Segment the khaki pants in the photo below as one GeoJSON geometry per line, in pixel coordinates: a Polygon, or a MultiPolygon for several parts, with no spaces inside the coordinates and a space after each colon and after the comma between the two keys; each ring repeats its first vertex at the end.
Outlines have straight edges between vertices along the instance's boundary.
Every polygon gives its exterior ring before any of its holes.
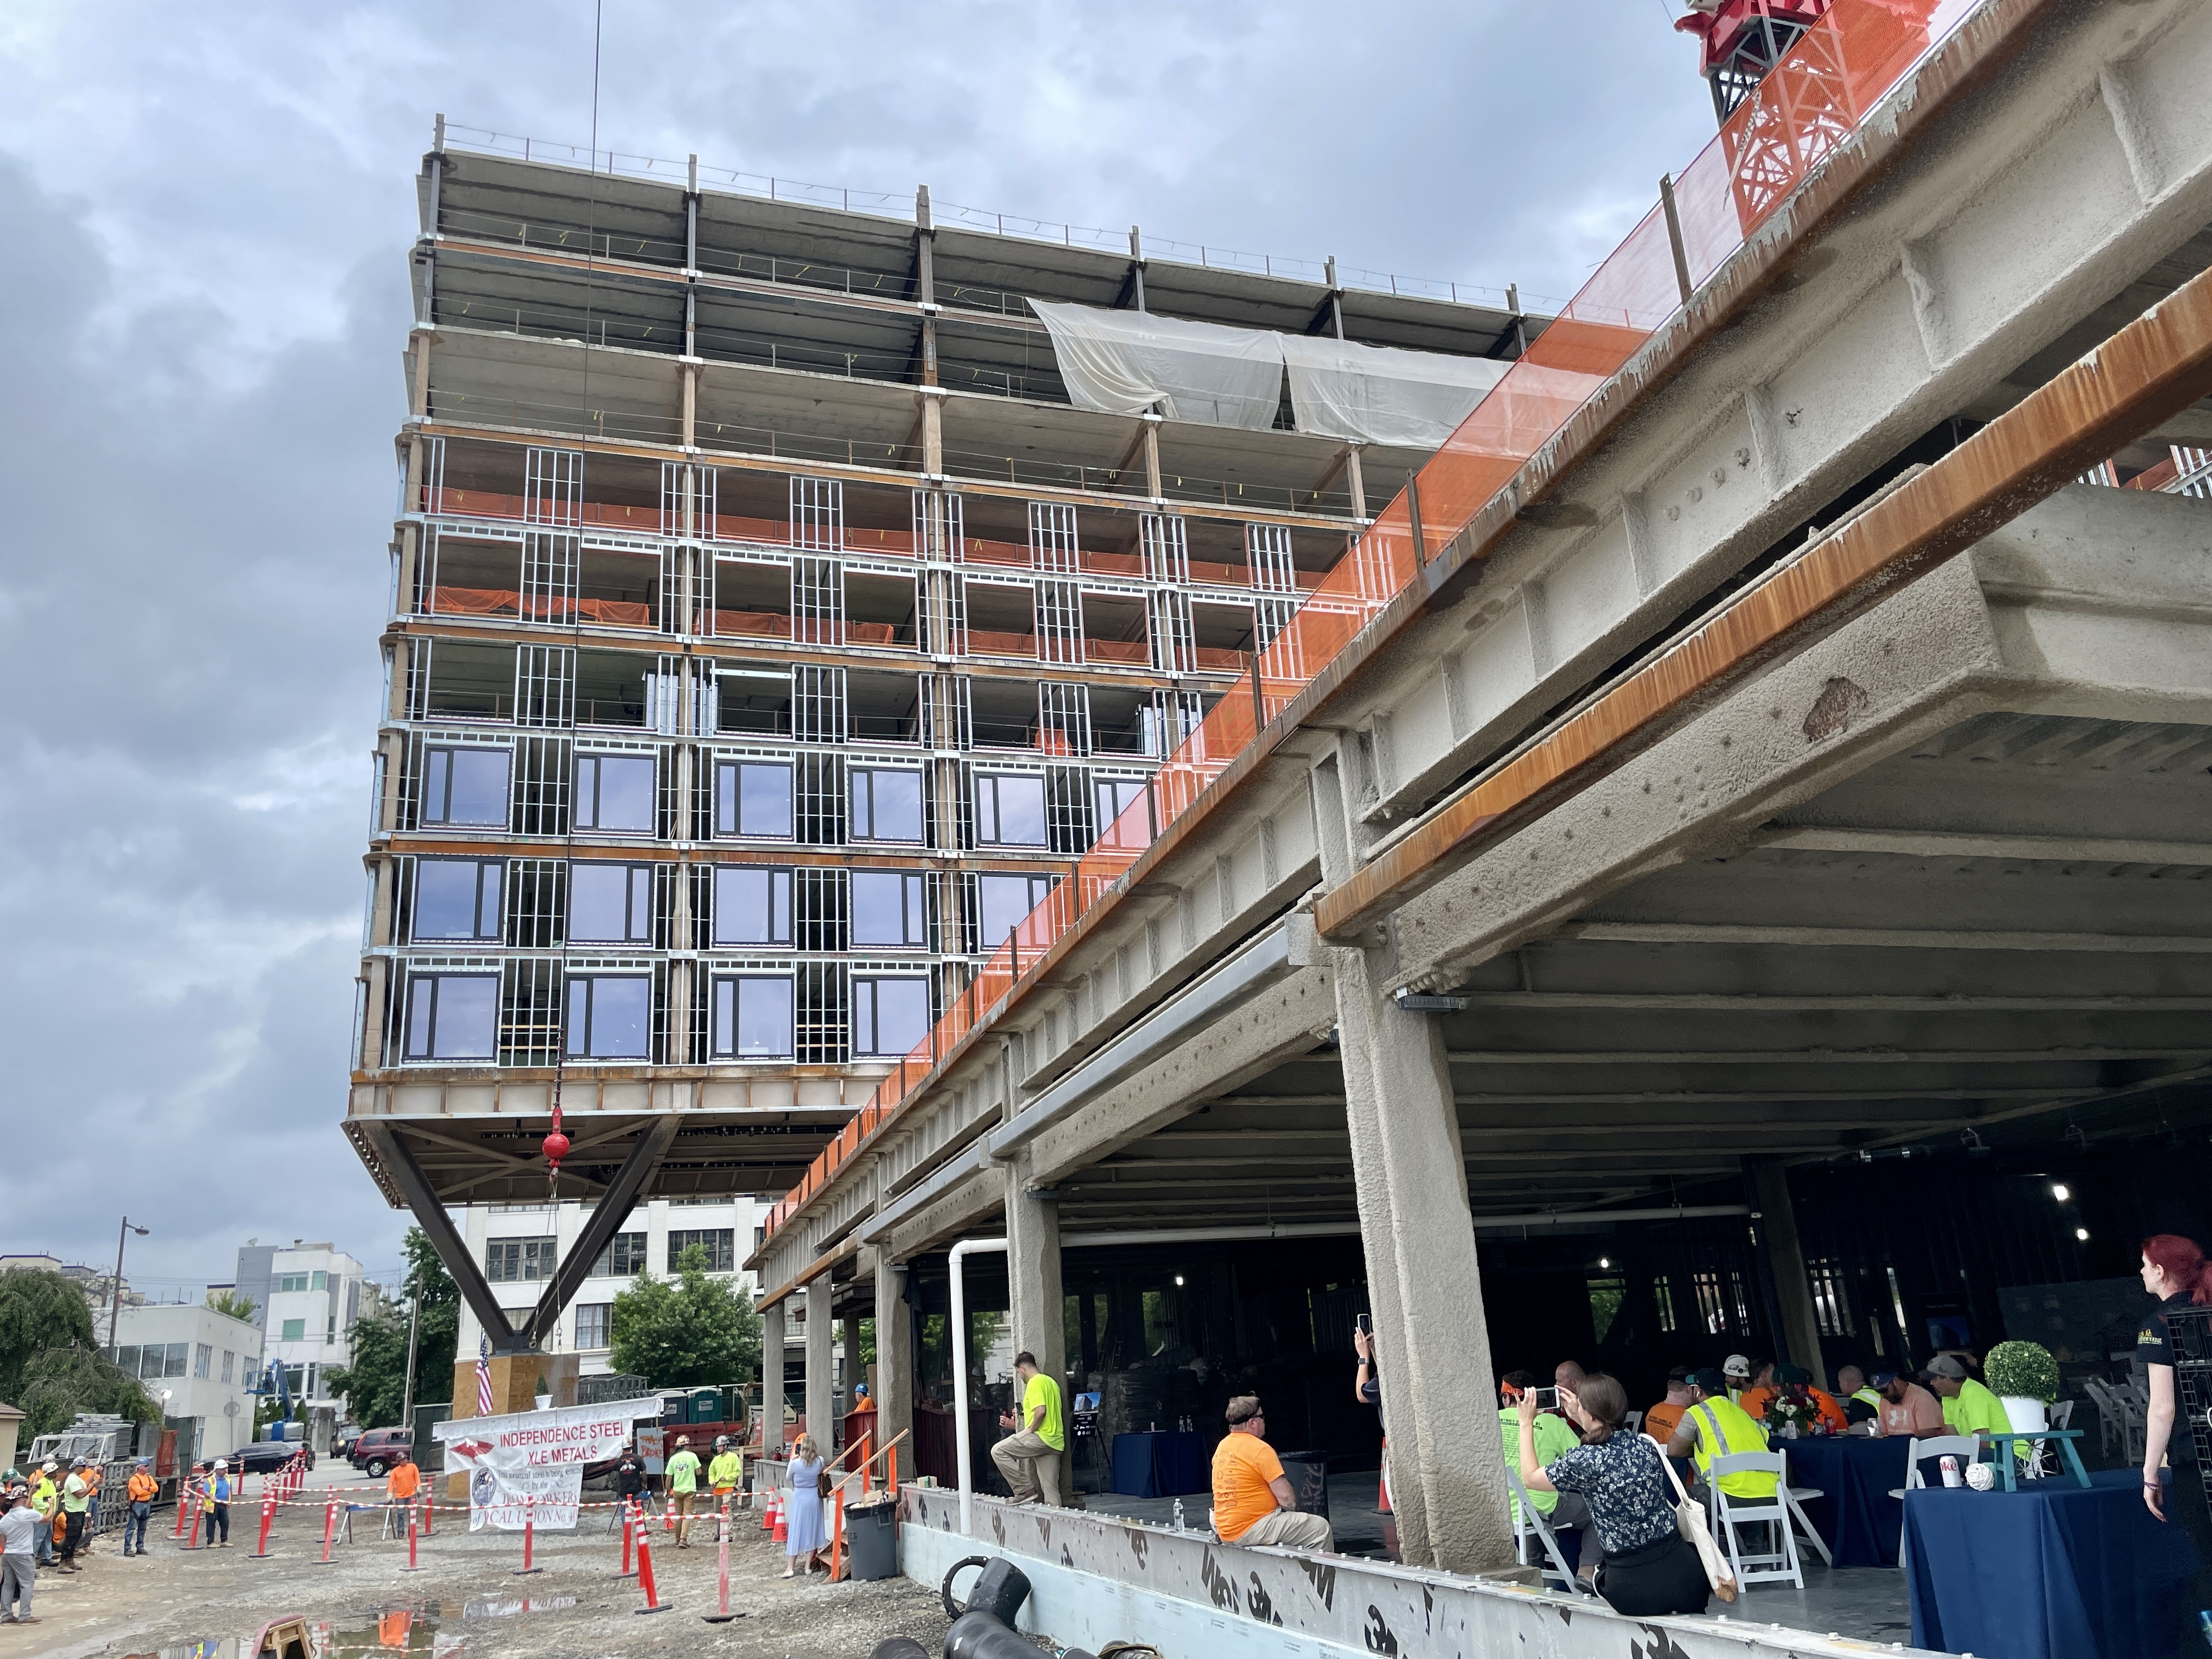
{"type": "Polygon", "coordinates": [[[1257,1522],[1231,1542],[1240,1546],[1267,1545],[1334,1552],[1334,1533],[1328,1521],[1319,1515],[1278,1510],[1257,1522]]]}
{"type": "Polygon", "coordinates": [[[1017,1500],[1041,1495],[1042,1503],[1050,1507],[1061,1507],[1060,1486],[1060,1451],[1049,1446],[1032,1431],[1022,1431],[999,1440],[992,1449],[992,1456],[1017,1500]]]}
{"type": "Polygon", "coordinates": [[[672,1495],[678,1518],[677,1535],[679,1547],[688,1547],[690,1528],[692,1523],[694,1505],[697,1497],[696,1492],[678,1492],[672,1495]]]}

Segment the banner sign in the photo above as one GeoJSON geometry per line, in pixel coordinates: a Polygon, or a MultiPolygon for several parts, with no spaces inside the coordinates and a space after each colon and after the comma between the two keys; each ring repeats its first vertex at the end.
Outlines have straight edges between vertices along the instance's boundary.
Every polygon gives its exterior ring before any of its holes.
{"type": "Polygon", "coordinates": [[[659,1400],[654,1397],[498,1416],[451,1419],[433,1425],[432,1435],[445,1449],[446,1469],[467,1473],[471,1508],[470,1529],[521,1530],[528,1516],[539,1529],[574,1530],[585,1465],[613,1458],[629,1443],[636,1421],[659,1419],[659,1400]]]}

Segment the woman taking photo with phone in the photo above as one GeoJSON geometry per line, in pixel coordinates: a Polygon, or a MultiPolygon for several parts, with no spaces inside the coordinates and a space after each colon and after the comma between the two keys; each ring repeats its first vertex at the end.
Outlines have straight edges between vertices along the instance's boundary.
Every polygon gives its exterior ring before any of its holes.
{"type": "Polygon", "coordinates": [[[1560,1401],[1570,1420],[1580,1430],[1582,1443],[1542,1466],[1537,1457],[1534,1425],[1539,1406],[1533,1389],[1518,1399],[1520,1475],[1529,1492],[1577,1492],[1586,1504],[1605,1553],[1595,1583],[1598,1592],[1614,1610],[1634,1617],[1705,1612],[1711,1592],[1703,1562],[1695,1547],[1680,1534],[1660,1449],[1644,1436],[1622,1430],[1627,1409],[1625,1389],[1607,1374],[1585,1376],[1578,1391],[1561,1388],[1560,1401]]]}

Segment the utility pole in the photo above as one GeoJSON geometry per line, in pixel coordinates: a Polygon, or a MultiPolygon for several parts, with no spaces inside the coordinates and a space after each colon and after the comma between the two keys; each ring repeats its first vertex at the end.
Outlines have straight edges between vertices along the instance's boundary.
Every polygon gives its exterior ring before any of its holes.
{"type": "Polygon", "coordinates": [[[403,1401],[402,1425],[411,1433],[421,1303],[421,1284],[419,1272],[410,1281],[413,1292],[403,1401]]]}
{"type": "Polygon", "coordinates": [[[149,1229],[131,1224],[126,1215],[123,1218],[118,1234],[118,1255],[111,1295],[111,1316],[108,1348],[108,1356],[112,1363],[117,1351],[117,1340],[125,1248],[128,1235],[133,1231],[142,1237],[148,1236],[149,1229]]]}

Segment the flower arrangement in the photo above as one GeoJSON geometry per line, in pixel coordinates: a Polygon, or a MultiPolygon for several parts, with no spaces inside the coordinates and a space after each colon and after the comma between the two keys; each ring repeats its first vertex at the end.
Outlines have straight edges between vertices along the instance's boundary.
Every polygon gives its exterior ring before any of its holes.
{"type": "Polygon", "coordinates": [[[1821,1416],[1818,1404],[1801,1390],[1785,1389],[1767,1403],[1764,1419],[1771,1430],[1792,1427],[1801,1435],[1810,1435],[1820,1432],[1821,1416]]]}
{"type": "Polygon", "coordinates": [[[1986,1356],[1984,1368],[1988,1387],[1996,1396],[2034,1400],[2048,1404],[2057,1400],[2060,1381],[2057,1364],[2050,1352],[2040,1345],[2029,1341],[2008,1340],[1994,1346],[1986,1356]]]}

